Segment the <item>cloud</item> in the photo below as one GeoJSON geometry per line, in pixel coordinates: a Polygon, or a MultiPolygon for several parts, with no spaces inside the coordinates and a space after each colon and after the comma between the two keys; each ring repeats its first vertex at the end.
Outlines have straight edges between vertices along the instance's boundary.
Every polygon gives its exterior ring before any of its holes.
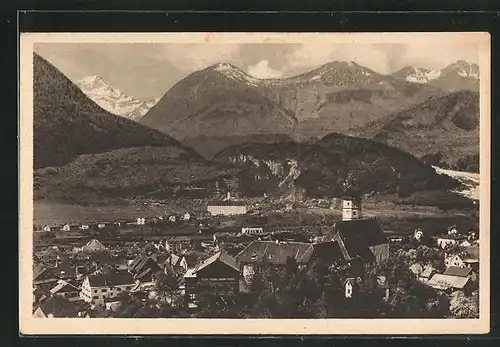
{"type": "Polygon", "coordinates": [[[202,43],[188,44],[181,43],[177,44],[165,44],[161,53],[163,59],[165,59],[169,61],[179,69],[191,72],[202,69],[220,62],[230,62],[234,60],[239,48],[239,44],[228,44],[202,43]]]}
{"type": "Polygon", "coordinates": [[[261,60],[261,61],[254,65],[248,67],[247,72],[252,76],[258,78],[264,79],[273,78],[277,78],[282,77],[283,73],[283,72],[279,70],[273,69],[269,66],[269,62],[266,60],[261,60]]]}

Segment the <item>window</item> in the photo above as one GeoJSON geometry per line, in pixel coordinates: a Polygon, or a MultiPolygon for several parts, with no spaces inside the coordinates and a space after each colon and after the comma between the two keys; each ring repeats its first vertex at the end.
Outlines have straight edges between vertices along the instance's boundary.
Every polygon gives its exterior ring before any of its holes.
{"type": "Polygon", "coordinates": [[[95,290],[92,292],[97,293],[97,289],[93,289],[95,290]]]}
{"type": "Polygon", "coordinates": [[[103,293],[108,291],[106,290],[108,289],[102,289],[101,292],[103,292],[103,293]]]}
{"type": "Polygon", "coordinates": [[[116,288],[117,291],[121,291],[121,288],[119,287],[116,288]]]}
{"type": "Polygon", "coordinates": [[[96,300],[98,299],[98,296],[93,296],[93,299],[96,300]]]}

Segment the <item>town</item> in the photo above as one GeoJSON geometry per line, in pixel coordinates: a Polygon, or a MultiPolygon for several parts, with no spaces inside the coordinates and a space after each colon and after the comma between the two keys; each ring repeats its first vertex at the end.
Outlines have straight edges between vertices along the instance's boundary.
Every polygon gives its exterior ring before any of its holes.
{"type": "MultiPolygon", "coordinates": [[[[140,216],[132,220],[98,221],[92,223],[34,226],[33,310],[35,317],[104,317],[157,318],[179,317],[268,318],[386,317],[478,317],[479,239],[478,230],[459,230],[454,224],[442,231],[417,229],[403,235],[392,235],[383,230],[379,219],[364,215],[361,195],[355,188],[348,188],[334,208],[340,213],[318,223],[296,223],[288,221],[272,221],[256,207],[227,195],[226,199],[207,203],[205,211],[189,211],[179,214],[170,213],[150,218],[140,216]]],[[[292,210],[294,206],[286,206],[284,210],[292,210]]]]}

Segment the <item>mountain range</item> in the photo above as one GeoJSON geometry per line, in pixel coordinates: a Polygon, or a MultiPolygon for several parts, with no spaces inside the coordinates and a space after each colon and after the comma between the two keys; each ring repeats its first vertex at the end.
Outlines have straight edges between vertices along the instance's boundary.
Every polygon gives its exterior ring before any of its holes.
{"type": "Polygon", "coordinates": [[[305,74],[283,80],[258,80],[228,64],[218,64],[192,74],[177,84],[138,122],[110,113],[96,103],[52,65],[36,54],[34,60],[34,84],[35,198],[40,199],[48,197],[78,201],[111,197],[214,197],[228,190],[246,196],[266,193],[291,198],[301,197],[340,196],[345,182],[354,181],[362,192],[368,194],[410,194],[414,191],[456,189],[459,183],[450,177],[437,174],[430,164],[458,155],[467,146],[472,157],[478,138],[478,92],[464,91],[449,94],[426,84],[409,82],[378,74],[355,63],[335,62],[305,74]],[[357,138],[345,134],[357,131],[361,133],[357,138]],[[371,110],[354,114],[348,109],[371,110]],[[302,132],[308,123],[312,133],[302,132]]]}
{"type": "Polygon", "coordinates": [[[405,109],[423,102],[432,96],[445,94],[440,89],[430,86],[402,81],[389,76],[382,75],[353,62],[332,62],[310,72],[292,78],[263,80],[257,79],[228,63],[217,64],[191,74],[168,90],[156,105],[152,107],[140,121],[143,124],[173,136],[178,139],[195,136],[243,136],[259,134],[287,134],[297,139],[313,137],[317,139],[332,131],[346,132],[351,129],[382,118],[392,112],[405,109]]]}
{"type": "Polygon", "coordinates": [[[410,66],[405,67],[399,71],[395,72],[392,76],[398,79],[416,83],[428,84],[449,92],[453,92],[463,90],[479,91],[479,66],[476,64],[471,64],[462,60],[460,60],[440,70],[421,68],[417,68],[410,66]]]}
{"type": "Polygon", "coordinates": [[[149,109],[157,103],[159,99],[143,101],[134,98],[125,94],[102,79],[100,76],[95,75],[86,77],[78,81],[76,84],[88,97],[104,109],[116,115],[122,116],[131,120],[138,121],[146,114],[149,109]]]}

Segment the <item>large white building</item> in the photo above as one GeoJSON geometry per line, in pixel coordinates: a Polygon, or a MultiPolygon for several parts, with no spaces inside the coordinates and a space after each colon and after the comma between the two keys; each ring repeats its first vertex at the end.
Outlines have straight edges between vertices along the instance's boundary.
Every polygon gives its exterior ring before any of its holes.
{"type": "Polygon", "coordinates": [[[125,270],[115,270],[105,274],[96,274],[87,276],[82,284],[81,293],[83,300],[96,306],[105,306],[106,301],[114,299],[122,293],[132,290],[136,284],[131,274],[125,270]]]}
{"type": "Polygon", "coordinates": [[[235,215],[243,215],[247,213],[247,209],[246,205],[242,202],[232,201],[218,201],[210,203],[207,207],[207,211],[213,216],[220,215],[230,216],[235,215]]]}

